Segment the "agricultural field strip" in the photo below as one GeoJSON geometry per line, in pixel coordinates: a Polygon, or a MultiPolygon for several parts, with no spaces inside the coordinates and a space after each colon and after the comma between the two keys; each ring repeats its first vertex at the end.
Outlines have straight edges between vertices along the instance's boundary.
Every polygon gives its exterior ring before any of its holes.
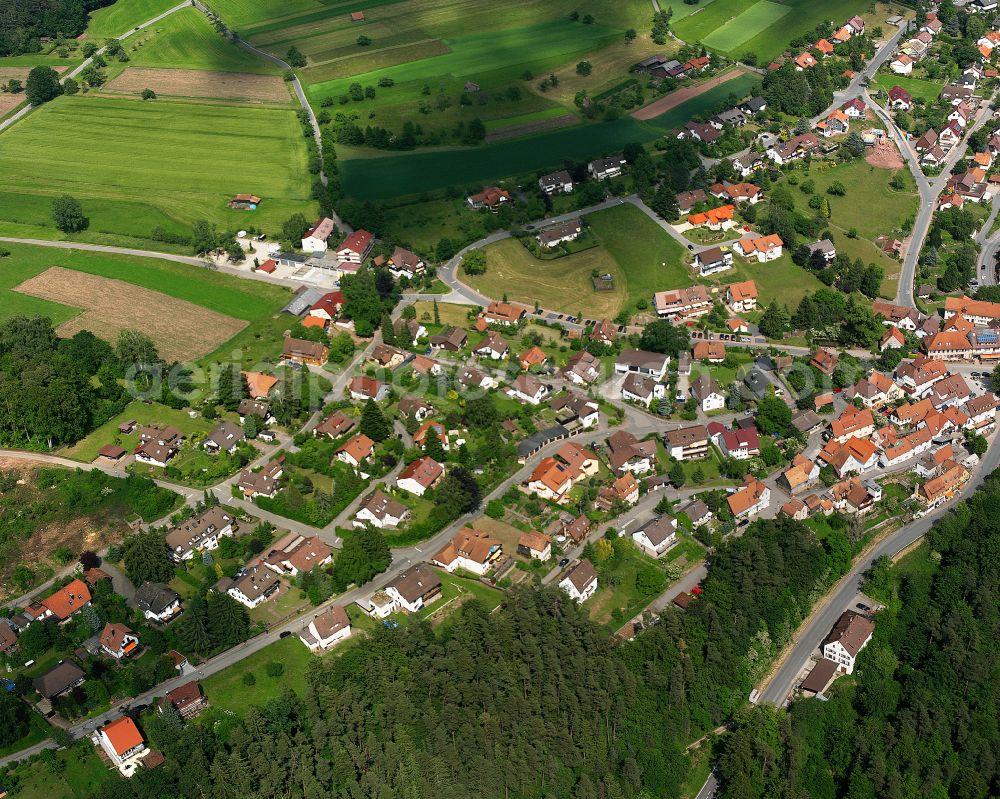
{"type": "Polygon", "coordinates": [[[730,51],[772,26],[791,11],[791,7],[766,0],[762,0],[758,3],[706,36],[703,45],[725,51],[730,51]]]}
{"type": "Polygon", "coordinates": [[[276,103],[290,102],[290,96],[285,83],[280,77],[245,73],[217,72],[200,70],[129,67],[106,85],[105,90],[126,93],[140,93],[147,88],[159,95],[267,101],[276,103]]]}
{"type": "Polygon", "coordinates": [[[159,352],[168,362],[194,360],[212,351],[247,326],[247,322],[137,285],[60,267],[52,267],[42,273],[14,287],[14,291],[82,309],[82,313],[63,323],[57,329],[58,334],[69,337],[82,330],[87,330],[113,343],[122,329],[140,329],[154,340],[159,352]]]}

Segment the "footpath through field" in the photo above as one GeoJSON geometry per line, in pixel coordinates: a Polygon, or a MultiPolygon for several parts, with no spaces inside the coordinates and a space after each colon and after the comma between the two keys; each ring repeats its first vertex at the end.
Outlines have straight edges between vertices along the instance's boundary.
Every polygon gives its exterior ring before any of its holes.
{"type": "Polygon", "coordinates": [[[635,111],[630,115],[635,119],[645,121],[656,118],[684,102],[698,96],[711,89],[743,75],[749,74],[748,70],[738,67],[700,83],[674,91],[635,111]]]}

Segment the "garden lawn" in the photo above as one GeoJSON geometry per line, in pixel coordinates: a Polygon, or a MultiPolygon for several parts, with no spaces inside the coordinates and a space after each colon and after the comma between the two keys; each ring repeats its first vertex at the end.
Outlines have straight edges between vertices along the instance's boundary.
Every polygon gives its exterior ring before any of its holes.
{"type": "MultiPolygon", "coordinates": [[[[467,329],[471,326],[467,313],[476,306],[437,302],[438,316],[442,326],[455,326],[467,329]]],[[[433,323],[434,315],[434,301],[421,300],[414,303],[417,320],[433,323]]]]}
{"type": "Polygon", "coordinates": [[[89,21],[87,31],[88,38],[97,40],[118,37],[130,31],[135,27],[153,18],[177,5],[177,0],[118,0],[112,4],[92,12],[89,21]]]}
{"type": "Polygon", "coordinates": [[[694,281],[691,272],[683,263],[684,253],[680,245],[641,210],[630,204],[625,204],[588,215],[587,220],[596,236],[617,263],[629,304],[633,305],[641,299],[651,303],[654,292],[691,285],[694,281]]]}
{"type": "Polygon", "coordinates": [[[178,429],[187,436],[207,433],[218,423],[199,416],[193,419],[186,411],[174,409],[158,403],[147,403],[136,399],[122,412],[70,447],[64,448],[58,454],[86,463],[93,462],[102,446],[115,442],[130,452],[138,443],[138,428],[155,423],[172,426],[178,429]],[[137,421],[137,428],[135,432],[126,435],[118,434],[118,425],[131,420],[137,421]]]}
{"type": "Polygon", "coordinates": [[[204,14],[192,7],[174,13],[156,24],[135,34],[123,43],[130,58],[128,66],[153,67],[270,74],[280,74],[281,70],[276,65],[237,46],[216,32],[204,14]]]}
{"type": "Polygon", "coordinates": [[[277,593],[259,606],[249,611],[251,623],[261,622],[269,628],[285,620],[294,614],[302,612],[312,605],[309,600],[301,590],[283,581],[277,593]]]}
{"type": "Polygon", "coordinates": [[[460,278],[491,298],[499,299],[505,294],[510,299],[552,310],[556,309],[575,314],[579,312],[589,318],[613,318],[618,312],[626,296],[622,283],[622,272],[605,248],[597,247],[557,259],[542,261],[534,257],[521,243],[513,238],[486,246],[487,268],[484,274],[475,276],[462,273],[460,278]],[[598,292],[594,290],[591,277],[594,270],[603,273],[609,272],[615,276],[616,288],[612,291],[598,292]]]}
{"type": "Polygon", "coordinates": [[[441,597],[417,614],[422,619],[428,619],[432,617],[438,622],[450,614],[464,602],[474,598],[481,600],[489,611],[499,606],[503,596],[502,592],[481,583],[478,579],[451,574],[441,569],[435,569],[441,580],[442,586],[441,597]]]}
{"type": "Polygon", "coordinates": [[[630,541],[622,548],[617,556],[618,561],[614,568],[614,575],[618,578],[615,586],[602,585],[599,578],[597,594],[585,604],[592,620],[603,625],[612,623],[615,628],[634,615],[653,598],[656,594],[646,594],[639,590],[635,583],[636,574],[644,567],[650,566],[661,568],[658,562],[642,553],[630,541]],[[616,609],[621,613],[615,614],[616,609]]]}
{"type": "Polygon", "coordinates": [[[414,203],[385,210],[386,228],[394,240],[432,259],[438,242],[443,238],[465,242],[478,240],[488,234],[479,213],[471,212],[462,197],[414,203]]]}
{"type": "Polygon", "coordinates": [[[274,643],[202,681],[203,691],[211,706],[221,710],[230,711],[242,716],[251,705],[262,705],[274,698],[278,697],[286,686],[302,697],[306,689],[306,675],[312,655],[296,636],[292,635],[274,643]],[[265,667],[269,662],[281,662],[284,666],[284,673],[278,677],[271,677],[266,674],[265,667]],[[242,681],[247,672],[253,673],[257,683],[249,688],[242,681]]]}
{"type": "Polygon", "coordinates": [[[803,296],[824,287],[823,283],[807,270],[793,263],[789,252],[785,252],[778,260],[760,264],[756,260],[748,261],[738,256],[734,257],[734,268],[714,276],[723,284],[727,284],[750,279],[755,281],[759,293],[758,304],[762,309],[773,299],[787,306],[794,312],[803,296]]]}
{"type": "Polygon", "coordinates": [[[120,779],[99,756],[96,747],[87,740],[77,742],[72,748],[55,751],[52,758],[33,759],[10,767],[19,782],[15,794],[18,799],[85,799],[97,793],[101,786],[113,779],[120,779]]]}
{"type": "Polygon", "coordinates": [[[22,231],[21,224],[44,233],[46,238],[65,238],[50,219],[51,199],[64,193],[77,197],[92,220],[86,235],[115,234],[148,239],[158,225],[176,233],[188,233],[191,223],[202,218],[229,230],[252,225],[274,232],[295,211],[314,217],[302,130],[293,110],[98,97],[93,95],[57,98],[6,131],[0,144],[0,174],[5,175],[0,191],[0,232],[22,231]],[[237,193],[256,193],[265,198],[257,212],[244,212],[227,209],[228,200],[237,193]],[[101,210],[106,202],[112,207],[106,214],[101,210]],[[66,131],[73,131],[71,143],[66,138],[66,131]]]}
{"type": "Polygon", "coordinates": [[[0,757],[5,756],[29,747],[49,737],[52,733],[52,729],[48,723],[39,715],[32,711],[29,715],[29,731],[24,737],[9,746],[0,749],[0,757]]]}
{"type": "Polygon", "coordinates": [[[873,81],[874,85],[887,92],[895,86],[899,86],[909,92],[913,98],[922,100],[929,105],[937,101],[940,92],[944,85],[944,81],[934,81],[924,78],[905,76],[879,72],[873,81]]]}
{"type": "MultiPolygon", "coordinates": [[[[831,214],[828,224],[845,232],[852,228],[856,229],[860,237],[873,241],[878,236],[900,230],[906,219],[916,213],[918,201],[913,178],[906,168],[891,170],[876,168],[861,158],[828,168],[814,167],[808,173],[796,172],[800,185],[807,177],[815,182],[815,192],[829,199],[831,214]],[[831,196],[825,190],[835,181],[842,183],[847,193],[843,196],[831,196]],[[905,189],[896,191],[888,185],[896,173],[902,177],[905,189]],[[879,197],[878,214],[872,214],[870,200],[874,197],[879,197]]],[[[815,213],[808,206],[809,196],[800,191],[798,186],[789,186],[799,210],[811,216],[815,213]]],[[[896,238],[903,238],[899,232],[896,238]]]]}

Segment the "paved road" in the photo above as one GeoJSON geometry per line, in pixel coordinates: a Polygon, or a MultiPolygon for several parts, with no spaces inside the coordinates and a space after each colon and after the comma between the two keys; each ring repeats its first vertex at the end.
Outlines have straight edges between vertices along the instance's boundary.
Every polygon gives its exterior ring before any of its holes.
{"type": "MultiPolygon", "coordinates": [[[[123,33],[117,37],[119,41],[123,40],[144,29],[158,22],[177,11],[190,6],[189,1],[185,1],[169,9],[157,16],[123,33]]],[[[81,64],[60,77],[60,84],[68,78],[76,78],[85,68],[91,64],[93,57],[104,53],[106,48],[102,47],[95,52],[94,56],[83,60],[81,64]]],[[[15,114],[0,123],[0,133],[28,114],[35,107],[29,104],[15,114]]]]}
{"type": "Polygon", "coordinates": [[[938,510],[912,522],[884,539],[853,567],[828,596],[824,607],[812,616],[805,626],[799,629],[792,649],[782,665],[766,685],[760,689],[760,701],[781,705],[794,686],[797,676],[811,655],[820,645],[839,617],[851,604],[859,588],[863,573],[869,569],[874,560],[883,555],[892,556],[922,537],[937,520],[970,495],[1000,463],[1000,447],[995,434],[989,449],[970,480],[956,498],[938,510]]]}

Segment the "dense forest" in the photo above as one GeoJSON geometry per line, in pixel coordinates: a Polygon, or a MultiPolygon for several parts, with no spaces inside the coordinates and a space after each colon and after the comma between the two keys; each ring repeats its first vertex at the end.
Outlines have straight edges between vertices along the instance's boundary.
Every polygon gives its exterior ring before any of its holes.
{"type": "Polygon", "coordinates": [[[115,0],[0,0],[0,56],[14,55],[37,52],[40,48],[39,37],[76,37],[86,29],[89,12],[111,4],[115,0]]]}
{"type": "Polygon", "coordinates": [[[416,623],[394,630],[380,629],[363,645],[315,662],[305,697],[289,693],[249,712],[242,721],[209,729],[194,724],[184,727],[156,713],[142,718],[146,731],[167,756],[166,766],[104,787],[97,797],[318,797],[474,797],[486,799],[569,797],[576,799],[676,796],[688,770],[685,745],[745,703],[753,681],[802,617],[816,591],[836,575],[821,544],[799,522],[771,521],[757,524],[719,549],[699,600],[685,613],[671,610],[630,644],[611,639],[557,589],[513,591],[501,612],[490,615],[479,603],[466,603],[443,630],[416,623]]]}
{"type": "Polygon", "coordinates": [[[883,559],[869,573],[866,589],[887,602],[887,609],[878,615],[875,636],[860,656],[854,677],[835,682],[830,701],[803,700],[792,705],[791,713],[765,708],[755,709],[724,742],[720,765],[723,799],[774,797],[793,799],[945,799],[979,799],[1000,795],[1000,681],[1000,472],[995,472],[972,498],[936,524],[928,536],[931,557],[893,568],[883,559]]]}

